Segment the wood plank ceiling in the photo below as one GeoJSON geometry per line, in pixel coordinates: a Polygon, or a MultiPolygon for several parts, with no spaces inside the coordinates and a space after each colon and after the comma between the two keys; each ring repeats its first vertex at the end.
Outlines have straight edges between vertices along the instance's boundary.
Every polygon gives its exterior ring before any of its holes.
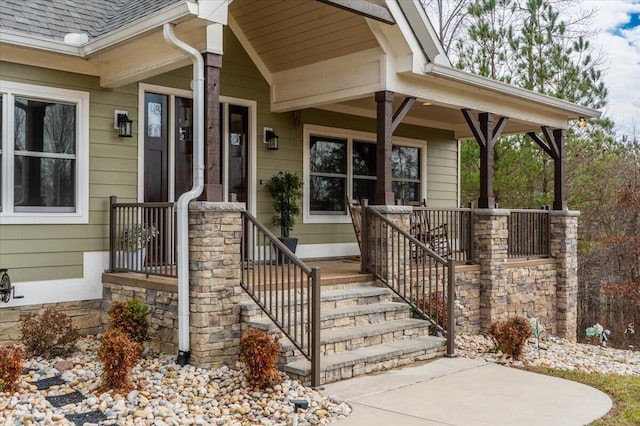
{"type": "Polygon", "coordinates": [[[230,4],[230,13],[266,66],[273,73],[357,52],[379,46],[365,20],[362,16],[311,0],[236,0],[230,4]]]}

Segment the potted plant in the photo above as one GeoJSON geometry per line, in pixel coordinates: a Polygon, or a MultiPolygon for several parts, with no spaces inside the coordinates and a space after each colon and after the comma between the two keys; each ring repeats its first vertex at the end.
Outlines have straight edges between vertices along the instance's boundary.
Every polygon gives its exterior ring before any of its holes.
{"type": "Polygon", "coordinates": [[[281,237],[279,238],[291,251],[295,253],[298,241],[298,239],[289,237],[289,233],[293,228],[295,224],[296,216],[300,214],[300,207],[299,202],[302,197],[303,181],[296,173],[282,171],[270,178],[265,186],[273,198],[273,205],[275,213],[273,217],[273,224],[281,229],[281,237]]]}
{"type": "Polygon", "coordinates": [[[124,267],[131,270],[141,270],[146,254],[146,249],[149,242],[159,234],[155,226],[144,226],[140,224],[134,224],[123,228],[120,234],[119,241],[119,247],[124,253],[124,267]]]}

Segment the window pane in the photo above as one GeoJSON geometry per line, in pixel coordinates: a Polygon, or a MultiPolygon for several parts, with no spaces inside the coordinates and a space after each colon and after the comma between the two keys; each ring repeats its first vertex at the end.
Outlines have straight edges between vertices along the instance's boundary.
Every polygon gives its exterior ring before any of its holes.
{"type": "Polygon", "coordinates": [[[311,214],[339,214],[346,213],[346,178],[310,176],[310,210],[311,214]]]}
{"type": "Polygon", "coordinates": [[[75,160],[33,157],[15,156],[14,193],[15,211],[21,211],[20,207],[64,207],[69,211],[75,211],[75,160]]]}
{"type": "Polygon", "coordinates": [[[15,99],[15,150],[52,153],[75,154],[76,144],[76,106],[72,105],[20,98],[15,99]]]}
{"type": "Polygon", "coordinates": [[[406,182],[392,181],[392,187],[395,199],[401,199],[407,201],[420,201],[419,197],[420,191],[420,184],[416,182],[406,182]]]}
{"type": "Polygon", "coordinates": [[[372,201],[374,197],[376,184],[376,179],[357,179],[353,178],[353,199],[360,200],[365,198],[372,201]]]}
{"type": "Polygon", "coordinates": [[[335,139],[315,137],[311,137],[310,146],[310,171],[314,172],[338,174],[346,174],[347,163],[346,146],[346,140],[335,139]]]}
{"type": "Polygon", "coordinates": [[[419,148],[402,146],[392,146],[392,178],[411,179],[419,179],[420,175],[419,148]]]}
{"type": "Polygon", "coordinates": [[[353,174],[363,176],[376,176],[376,144],[353,141],[353,174]]]}

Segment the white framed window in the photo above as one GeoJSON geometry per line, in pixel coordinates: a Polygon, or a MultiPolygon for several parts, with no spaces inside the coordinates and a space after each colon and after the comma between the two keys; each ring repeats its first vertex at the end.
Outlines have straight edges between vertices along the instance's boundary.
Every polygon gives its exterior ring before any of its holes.
{"type": "MultiPolygon", "coordinates": [[[[346,209],[346,197],[373,200],[376,184],[376,134],[314,125],[304,125],[304,158],[303,175],[304,182],[303,223],[347,223],[351,221],[346,209]]],[[[426,198],[426,141],[394,137],[392,152],[392,186],[396,198],[411,201],[418,201],[426,198]]]]}
{"type": "Polygon", "coordinates": [[[89,93],[0,80],[0,222],[4,224],[71,223],[88,223],[88,186],[89,116],[89,93]]]}

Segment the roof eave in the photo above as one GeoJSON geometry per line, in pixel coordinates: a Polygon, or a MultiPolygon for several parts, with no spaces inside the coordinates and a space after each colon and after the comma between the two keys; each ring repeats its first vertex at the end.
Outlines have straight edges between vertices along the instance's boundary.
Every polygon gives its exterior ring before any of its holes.
{"type": "Polygon", "coordinates": [[[495,80],[479,76],[454,68],[432,63],[428,63],[425,68],[425,75],[429,75],[471,85],[524,100],[537,103],[555,109],[560,110],[567,115],[568,119],[575,119],[580,117],[589,118],[597,118],[601,116],[601,111],[575,104],[571,102],[539,93],[495,80]]]}
{"type": "Polygon", "coordinates": [[[0,39],[3,45],[5,44],[33,49],[42,50],[58,53],[77,56],[83,56],[83,47],[78,45],[74,45],[55,40],[39,37],[35,37],[24,33],[20,33],[4,30],[0,30],[0,39]]]}

